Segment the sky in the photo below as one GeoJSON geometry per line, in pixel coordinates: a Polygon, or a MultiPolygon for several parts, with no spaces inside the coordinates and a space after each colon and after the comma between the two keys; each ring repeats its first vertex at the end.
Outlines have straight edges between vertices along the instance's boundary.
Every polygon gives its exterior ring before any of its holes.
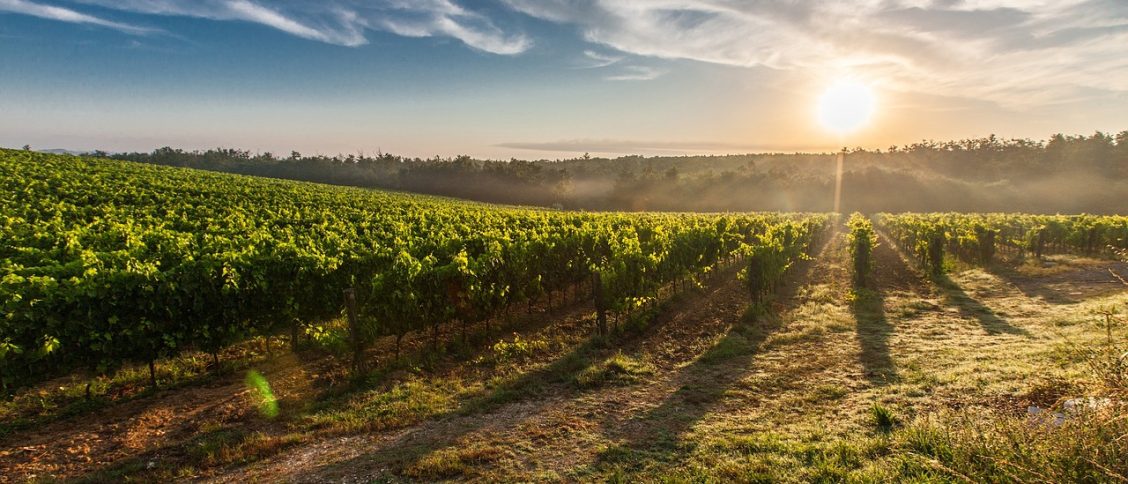
{"type": "Polygon", "coordinates": [[[467,155],[484,158],[557,159],[588,153],[595,155],[830,151],[842,146],[881,148],[929,139],[944,140],[987,136],[1044,139],[1055,133],[1083,134],[1128,130],[1128,0],[1117,0],[277,0],[0,0],[0,146],[143,152],[164,146],[192,149],[228,147],[280,154],[390,153],[421,157],[467,155]],[[875,99],[872,119],[850,134],[833,133],[816,121],[820,95],[844,79],[867,86],[875,99]]]}

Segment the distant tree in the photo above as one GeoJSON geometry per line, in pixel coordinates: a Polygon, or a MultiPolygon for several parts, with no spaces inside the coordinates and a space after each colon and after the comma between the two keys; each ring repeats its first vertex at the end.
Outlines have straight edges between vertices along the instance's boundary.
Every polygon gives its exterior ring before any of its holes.
{"type": "Polygon", "coordinates": [[[25,151],[29,151],[31,150],[31,146],[27,144],[26,144],[21,148],[25,151]]]}

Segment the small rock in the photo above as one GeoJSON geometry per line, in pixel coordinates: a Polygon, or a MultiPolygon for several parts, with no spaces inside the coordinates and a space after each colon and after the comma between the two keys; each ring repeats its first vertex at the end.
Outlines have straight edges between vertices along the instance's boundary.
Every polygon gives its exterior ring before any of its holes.
{"type": "Polygon", "coordinates": [[[1055,426],[1059,426],[1063,424],[1066,419],[1077,415],[1084,411],[1100,410],[1108,407],[1112,405],[1112,401],[1107,398],[1085,397],[1083,398],[1076,398],[1067,400],[1063,403],[1061,412],[1055,412],[1036,406],[1029,406],[1027,410],[1027,415],[1033,420],[1047,421],[1055,426]]]}
{"type": "Polygon", "coordinates": [[[1064,412],[1074,414],[1086,410],[1098,410],[1106,408],[1112,404],[1111,400],[1107,398],[1085,397],[1066,400],[1063,405],[1064,412]]]}

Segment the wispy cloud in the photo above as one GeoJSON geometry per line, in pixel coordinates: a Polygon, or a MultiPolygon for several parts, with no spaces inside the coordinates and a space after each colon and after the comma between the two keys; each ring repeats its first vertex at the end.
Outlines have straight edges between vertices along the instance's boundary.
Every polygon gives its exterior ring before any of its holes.
{"type": "MultiPolygon", "coordinates": [[[[521,32],[507,32],[498,27],[486,16],[463,7],[451,0],[382,0],[363,2],[356,0],[281,0],[268,2],[252,0],[72,0],[79,3],[137,14],[202,18],[219,21],[243,21],[266,26],[301,38],[337,45],[353,47],[368,44],[367,33],[378,30],[414,37],[447,37],[455,39],[474,49],[496,54],[509,55],[523,53],[533,42],[521,32]]],[[[67,12],[87,19],[88,23],[112,24],[73,10],[44,5],[36,5],[42,9],[67,12]]],[[[7,5],[34,5],[24,0],[0,0],[0,11],[7,5]]],[[[10,7],[6,10],[41,16],[35,9],[10,7]]],[[[63,15],[49,17],[64,21],[63,15]]],[[[128,26],[114,24],[123,31],[128,26]]]]}
{"type": "Polygon", "coordinates": [[[623,59],[624,57],[605,54],[591,50],[586,50],[583,52],[584,58],[580,64],[579,68],[592,69],[606,67],[617,63],[623,59]]]}
{"type": "Polygon", "coordinates": [[[140,35],[158,32],[158,30],[109,20],[86,14],[67,8],[36,3],[24,0],[0,0],[0,12],[10,12],[70,23],[85,24],[109,28],[136,35],[140,35]]]}
{"type": "Polygon", "coordinates": [[[661,76],[664,72],[655,68],[644,66],[629,65],[623,67],[622,72],[604,77],[606,80],[615,81],[643,81],[656,79],[661,76]]]}
{"type": "Polygon", "coordinates": [[[308,26],[275,10],[253,3],[247,0],[231,0],[223,3],[223,8],[215,13],[226,14],[232,19],[243,20],[268,26],[296,36],[308,39],[348,46],[358,46],[367,42],[357,29],[347,28],[337,30],[329,29],[320,29],[308,26]]]}
{"type": "Polygon", "coordinates": [[[598,69],[615,70],[615,73],[605,75],[603,79],[611,81],[643,81],[655,79],[663,75],[665,71],[652,67],[633,64],[626,64],[627,60],[626,56],[606,54],[592,50],[585,50],[582,58],[578,64],[579,69],[598,69]]]}
{"type": "Polygon", "coordinates": [[[864,0],[849,2],[822,0],[791,2],[719,0],[501,0],[512,9],[543,20],[575,26],[585,40],[625,54],[668,59],[685,59],[725,65],[822,72],[845,70],[880,79],[890,88],[987,99],[1003,104],[1024,105],[1090,92],[1128,92],[1128,57],[1120,53],[1128,43],[1128,2],[1121,0],[864,0]]]}
{"type": "Polygon", "coordinates": [[[486,52],[503,55],[519,54],[531,47],[532,41],[522,33],[508,34],[493,23],[487,16],[464,8],[449,0],[386,0],[382,6],[379,1],[359,11],[358,16],[365,19],[365,26],[381,29],[405,36],[418,37],[447,36],[458,40],[473,48],[486,52]]]}

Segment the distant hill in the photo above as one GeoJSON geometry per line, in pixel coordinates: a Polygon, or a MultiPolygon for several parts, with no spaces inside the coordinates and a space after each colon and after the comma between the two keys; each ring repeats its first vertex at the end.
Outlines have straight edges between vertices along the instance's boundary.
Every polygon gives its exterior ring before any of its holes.
{"type": "Polygon", "coordinates": [[[76,155],[74,156],[89,155],[96,152],[93,150],[74,150],[59,148],[55,148],[51,149],[38,149],[34,151],[43,153],[61,155],[76,155]]]}

